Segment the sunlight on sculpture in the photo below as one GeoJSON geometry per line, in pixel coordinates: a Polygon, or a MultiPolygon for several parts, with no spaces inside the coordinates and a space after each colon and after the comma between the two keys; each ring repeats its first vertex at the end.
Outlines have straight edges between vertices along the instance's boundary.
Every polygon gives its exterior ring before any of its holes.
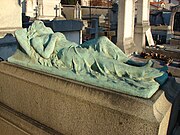
{"type": "Polygon", "coordinates": [[[73,42],[67,40],[65,36],[61,32],[54,33],[51,29],[44,26],[43,22],[39,21],[35,21],[28,29],[23,29],[15,31],[15,35],[19,43],[19,50],[11,57],[7,60],[10,62],[22,65],[31,68],[54,74],[62,77],[72,79],[89,84],[104,88],[136,96],[147,98],[151,97],[159,88],[159,83],[153,79],[161,76],[161,82],[165,81],[167,77],[166,73],[151,67],[152,65],[152,61],[148,61],[147,63],[139,63],[131,60],[114,44],[106,37],[101,37],[97,39],[90,40],[80,45],[73,42]]]}

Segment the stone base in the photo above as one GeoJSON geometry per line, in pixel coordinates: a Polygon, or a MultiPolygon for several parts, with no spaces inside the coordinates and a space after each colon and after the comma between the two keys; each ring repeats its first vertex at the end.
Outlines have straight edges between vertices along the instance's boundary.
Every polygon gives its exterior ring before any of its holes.
{"type": "MultiPolygon", "coordinates": [[[[171,104],[166,99],[162,90],[157,91],[150,99],[144,99],[131,96],[95,87],[70,80],[40,72],[28,69],[5,62],[0,62],[0,102],[20,113],[44,125],[53,129],[58,132],[65,134],[82,135],[128,135],[166,135],[170,112],[171,108],[171,104]]],[[[10,120],[19,121],[12,117],[10,120]]],[[[27,131],[25,127],[21,127],[21,129],[27,131]]],[[[0,125],[0,129],[4,126],[0,125]]],[[[2,112],[0,116],[2,117],[2,112]]],[[[42,130],[38,132],[43,132],[42,130]]],[[[21,125],[23,125],[21,121],[21,125]]],[[[18,130],[20,129],[14,128],[18,130]]]]}
{"type": "Polygon", "coordinates": [[[127,38],[123,41],[119,41],[121,40],[117,41],[117,45],[125,54],[130,55],[135,52],[136,52],[136,47],[134,42],[132,38],[127,38]]]}
{"type": "Polygon", "coordinates": [[[36,121],[12,109],[1,103],[0,104],[0,127],[1,135],[31,135],[29,134],[37,135],[41,135],[58,134],[62,134],[58,132],[36,121]]]}
{"type": "Polygon", "coordinates": [[[149,24],[141,24],[143,25],[139,24],[136,24],[135,29],[135,36],[134,34],[135,38],[134,36],[136,46],[137,52],[141,53],[144,49],[146,46],[146,38],[147,40],[147,41],[149,45],[150,46],[154,46],[154,42],[152,38],[151,31],[150,33],[150,28],[149,24]]]}

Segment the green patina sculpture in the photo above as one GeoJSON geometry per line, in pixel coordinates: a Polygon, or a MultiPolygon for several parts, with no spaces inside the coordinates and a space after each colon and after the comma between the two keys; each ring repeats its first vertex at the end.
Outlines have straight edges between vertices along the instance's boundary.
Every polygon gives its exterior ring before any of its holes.
{"type": "Polygon", "coordinates": [[[151,97],[159,88],[159,83],[156,81],[163,83],[167,77],[165,73],[152,67],[152,62],[150,61],[146,63],[138,63],[131,60],[115,45],[106,37],[101,37],[97,39],[90,40],[80,45],[70,41],[68,41],[62,33],[54,33],[51,29],[44,26],[43,22],[39,21],[36,21],[27,29],[16,30],[15,34],[20,46],[16,53],[11,57],[7,61],[18,64],[38,70],[40,70],[57,75],[67,78],[72,79],[89,84],[108,89],[121,92],[132,95],[147,98],[151,97]],[[154,79],[158,77],[161,77],[155,81],[154,79]]]}

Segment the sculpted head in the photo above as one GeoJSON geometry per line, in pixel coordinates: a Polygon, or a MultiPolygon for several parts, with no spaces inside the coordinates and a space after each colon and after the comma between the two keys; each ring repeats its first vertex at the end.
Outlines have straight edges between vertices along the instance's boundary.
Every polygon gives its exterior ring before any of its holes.
{"type": "Polygon", "coordinates": [[[54,33],[51,28],[46,27],[42,21],[36,21],[32,24],[33,25],[29,27],[28,30],[29,39],[34,38],[34,37],[48,34],[53,34],[54,33]]]}

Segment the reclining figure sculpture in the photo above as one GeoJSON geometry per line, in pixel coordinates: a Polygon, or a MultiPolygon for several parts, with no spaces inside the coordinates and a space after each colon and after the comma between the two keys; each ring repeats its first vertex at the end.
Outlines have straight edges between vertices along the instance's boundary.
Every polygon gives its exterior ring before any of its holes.
{"type": "Polygon", "coordinates": [[[103,36],[97,39],[93,39],[86,42],[80,45],[73,42],[67,40],[63,34],[59,32],[55,33],[49,28],[44,25],[42,21],[36,21],[27,29],[16,30],[15,35],[19,44],[19,51],[17,51],[15,55],[9,58],[8,61],[14,63],[23,65],[32,68],[42,70],[46,72],[58,75],[86,83],[113,90],[140,97],[149,98],[158,90],[159,87],[158,78],[155,82],[155,78],[161,77],[160,82],[164,82],[167,78],[166,73],[157,69],[151,67],[153,63],[151,60],[146,63],[139,63],[131,60],[114,44],[107,38],[103,36]],[[17,56],[21,55],[21,57],[17,56]]]}

